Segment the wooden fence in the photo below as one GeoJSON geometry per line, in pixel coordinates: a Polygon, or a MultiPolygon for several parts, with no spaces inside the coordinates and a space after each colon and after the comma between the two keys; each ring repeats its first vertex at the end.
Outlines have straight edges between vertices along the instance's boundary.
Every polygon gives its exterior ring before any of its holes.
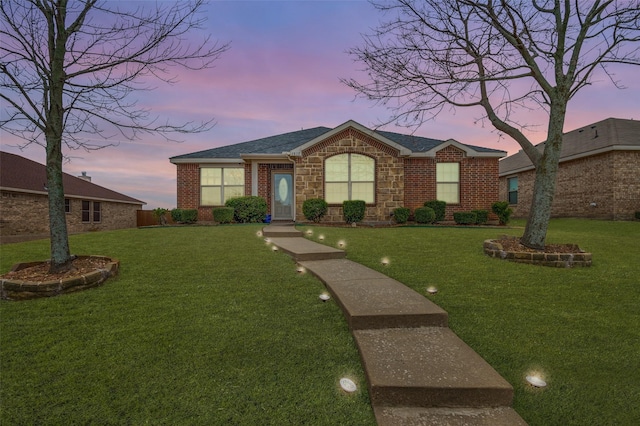
{"type": "MultiPolygon", "coordinates": [[[[158,219],[154,215],[152,210],[137,210],[137,227],[146,226],[155,226],[159,225],[158,219]]],[[[165,214],[166,222],[168,224],[172,224],[174,223],[171,217],[170,211],[165,214]]]]}

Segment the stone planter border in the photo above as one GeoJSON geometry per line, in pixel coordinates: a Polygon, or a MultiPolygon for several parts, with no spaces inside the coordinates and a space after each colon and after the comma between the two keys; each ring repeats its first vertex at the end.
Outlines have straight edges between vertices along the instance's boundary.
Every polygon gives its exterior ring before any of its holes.
{"type": "MultiPolygon", "coordinates": [[[[25,300],[44,297],[50,297],[83,290],[101,285],[109,278],[118,274],[120,264],[119,260],[101,256],[77,256],[77,258],[98,258],[105,259],[109,261],[103,269],[99,269],[84,275],[56,280],[40,282],[6,279],[0,279],[0,298],[6,300],[25,300]]],[[[13,272],[25,269],[43,262],[38,262],[28,262],[15,264],[11,270],[13,272]]]]}
{"type": "Polygon", "coordinates": [[[576,266],[583,267],[589,267],[592,263],[592,254],[580,250],[574,253],[556,253],[534,252],[522,252],[508,251],[504,250],[502,245],[495,240],[485,240],[483,246],[485,254],[489,256],[519,263],[525,263],[550,267],[569,268],[576,266]]]}

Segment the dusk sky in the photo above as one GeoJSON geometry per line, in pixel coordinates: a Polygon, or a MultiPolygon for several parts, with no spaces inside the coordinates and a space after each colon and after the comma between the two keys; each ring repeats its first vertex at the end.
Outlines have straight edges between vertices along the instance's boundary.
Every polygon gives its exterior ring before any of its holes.
{"type": "MultiPolygon", "coordinates": [[[[186,136],[183,143],[167,142],[157,136],[134,142],[122,141],[118,146],[90,152],[81,151],[65,152],[72,160],[64,165],[64,172],[77,175],[85,170],[94,183],[147,202],[145,209],[176,207],[176,167],[168,161],[173,156],[318,126],[335,127],[351,119],[371,128],[390,115],[385,109],[363,99],[355,99],[355,92],[340,82],[340,78],[358,77],[363,64],[355,63],[345,50],[361,45],[361,35],[377,25],[382,16],[366,0],[306,1],[235,1],[212,1],[208,7],[208,30],[218,41],[231,43],[231,49],[222,55],[213,69],[181,74],[178,85],[160,87],[152,92],[140,92],[139,102],[161,117],[182,121],[215,119],[217,124],[209,132],[186,136]]],[[[640,120],[640,69],[628,66],[615,68],[616,75],[627,88],[618,91],[605,76],[601,76],[570,102],[565,132],[610,117],[640,120]]],[[[475,123],[482,114],[480,110],[460,109],[455,111],[443,111],[438,117],[419,128],[414,134],[437,139],[454,139],[462,143],[499,149],[511,154],[518,151],[519,145],[498,135],[488,124],[475,123]]],[[[44,148],[32,145],[23,151],[15,147],[19,142],[0,130],[1,149],[44,163],[44,148]]],[[[538,133],[528,134],[533,142],[543,142],[545,135],[543,125],[538,133]]],[[[387,126],[382,130],[411,133],[410,129],[387,126]]],[[[545,117],[540,113],[538,123],[544,123],[545,117]]]]}

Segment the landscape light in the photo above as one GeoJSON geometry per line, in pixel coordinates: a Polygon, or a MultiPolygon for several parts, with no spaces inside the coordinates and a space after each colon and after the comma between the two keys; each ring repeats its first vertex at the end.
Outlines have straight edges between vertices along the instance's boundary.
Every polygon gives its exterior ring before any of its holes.
{"type": "Polygon", "coordinates": [[[301,266],[300,265],[297,269],[297,273],[301,274],[305,273],[305,268],[301,266]]]}
{"type": "Polygon", "coordinates": [[[306,234],[310,236],[313,235],[313,231],[309,229],[309,230],[306,231],[306,234]]]}
{"type": "Polygon", "coordinates": [[[542,378],[537,375],[527,375],[526,377],[526,381],[530,384],[535,387],[541,388],[547,386],[547,383],[542,378]]]}
{"type": "Polygon", "coordinates": [[[352,393],[356,391],[357,390],[357,386],[356,385],[351,379],[347,378],[341,378],[340,381],[340,385],[343,390],[348,393],[352,393]]]}
{"type": "Polygon", "coordinates": [[[271,243],[271,242],[270,238],[265,238],[264,240],[267,245],[271,243]]]}
{"type": "Polygon", "coordinates": [[[319,295],[319,299],[323,301],[324,302],[328,301],[331,298],[329,294],[325,293],[323,293],[319,295]]]}
{"type": "Polygon", "coordinates": [[[319,235],[318,239],[321,241],[323,241],[325,239],[324,235],[320,234],[322,235],[319,235]]]}
{"type": "Polygon", "coordinates": [[[436,287],[432,286],[431,286],[427,288],[427,292],[430,294],[436,294],[438,291],[436,287]]]}
{"type": "Polygon", "coordinates": [[[346,242],[344,240],[340,240],[338,243],[338,245],[340,248],[344,248],[346,246],[346,242]]]}
{"type": "Polygon", "coordinates": [[[390,262],[388,258],[386,257],[382,258],[381,261],[382,265],[387,266],[388,266],[390,262]]]}
{"type": "Polygon", "coordinates": [[[275,253],[275,251],[278,251],[278,247],[274,245],[273,247],[272,245],[272,249],[275,253]]]}

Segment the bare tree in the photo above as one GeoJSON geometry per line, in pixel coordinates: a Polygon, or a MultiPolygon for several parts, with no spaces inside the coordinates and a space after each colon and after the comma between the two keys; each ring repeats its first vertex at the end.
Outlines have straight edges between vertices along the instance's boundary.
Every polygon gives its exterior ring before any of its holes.
{"type": "Polygon", "coordinates": [[[24,145],[35,144],[45,146],[51,242],[51,271],[67,270],[71,265],[71,261],[64,207],[64,191],[62,177],[63,143],[70,149],[98,149],[112,144],[113,138],[135,140],[146,134],[161,135],[172,141],[171,134],[200,132],[210,129],[213,121],[176,124],[153,117],[149,110],[139,107],[132,95],[141,90],[152,90],[151,81],[175,83],[175,69],[200,70],[209,68],[229,46],[211,40],[210,36],[203,36],[196,44],[189,43],[187,37],[190,32],[203,29],[204,18],[202,12],[205,0],[166,2],[141,2],[135,3],[93,0],[0,0],[0,98],[6,106],[0,114],[0,128],[22,140],[24,145]]]}
{"type": "Polygon", "coordinates": [[[364,63],[370,80],[362,83],[352,79],[343,81],[364,97],[386,105],[392,112],[389,121],[408,126],[419,126],[446,108],[477,107],[482,115],[479,120],[488,120],[498,131],[516,140],[531,160],[536,170],[532,207],[521,242],[532,248],[544,248],[554,193],[567,106],[577,92],[590,85],[597,70],[603,70],[617,88],[623,87],[608,67],[613,64],[640,65],[640,1],[560,0],[469,1],[459,0],[391,0],[373,4],[389,18],[365,38],[363,46],[349,50],[357,61],[364,63]],[[548,118],[544,150],[538,150],[524,133],[531,124],[523,112],[543,110],[548,118]]]}

